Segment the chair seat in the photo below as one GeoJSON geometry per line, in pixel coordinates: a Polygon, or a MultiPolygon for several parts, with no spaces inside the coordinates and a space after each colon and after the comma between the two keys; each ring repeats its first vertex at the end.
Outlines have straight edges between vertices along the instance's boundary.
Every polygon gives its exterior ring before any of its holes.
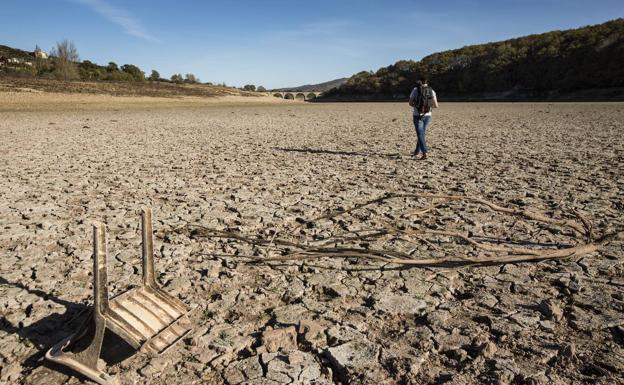
{"type": "Polygon", "coordinates": [[[190,331],[191,327],[190,321],[186,315],[188,311],[185,305],[180,301],[160,290],[145,285],[125,292],[110,300],[108,308],[103,315],[107,321],[107,327],[117,334],[123,337],[135,348],[160,353],[164,351],[190,331]]]}

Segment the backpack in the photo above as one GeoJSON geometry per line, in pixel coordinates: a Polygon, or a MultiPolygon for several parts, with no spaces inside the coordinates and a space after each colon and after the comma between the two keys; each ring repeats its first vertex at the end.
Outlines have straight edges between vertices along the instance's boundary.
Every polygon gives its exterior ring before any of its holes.
{"type": "Polygon", "coordinates": [[[431,111],[433,103],[433,92],[432,88],[427,85],[424,85],[420,87],[417,98],[415,104],[416,110],[421,114],[425,114],[431,111]]]}

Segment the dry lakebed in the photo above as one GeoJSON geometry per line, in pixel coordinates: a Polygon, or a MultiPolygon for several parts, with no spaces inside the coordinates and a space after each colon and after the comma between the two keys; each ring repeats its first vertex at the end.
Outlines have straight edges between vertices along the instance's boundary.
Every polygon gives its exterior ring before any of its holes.
{"type": "MultiPolygon", "coordinates": [[[[472,266],[407,266],[353,257],[258,261],[293,251],[278,244],[280,238],[318,242],[344,235],[361,250],[377,248],[409,253],[414,259],[440,258],[450,249],[476,255],[470,244],[444,234],[423,239],[399,237],[369,240],[360,233],[392,223],[402,229],[454,230],[493,245],[564,247],[572,242],[565,230],[506,216],[470,202],[398,198],[346,212],[350,207],[390,193],[450,194],[482,198],[502,206],[535,210],[556,218],[584,217],[597,235],[624,228],[624,103],[441,103],[428,132],[430,155],[424,162],[410,157],[416,139],[407,103],[312,103],[234,99],[220,102],[185,99],[16,95],[3,95],[0,118],[0,384],[75,384],[88,381],[69,370],[42,360],[46,349],[77,329],[92,301],[92,221],[104,221],[108,230],[108,277],[111,296],[141,282],[141,233],[139,216],[142,205],[153,208],[156,279],[166,292],[195,307],[192,332],[163,355],[131,354],[123,359],[111,359],[106,370],[123,384],[397,384],[624,384],[624,255],[622,242],[614,242],[598,252],[566,259],[472,266]],[[206,228],[270,240],[276,245],[258,245],[224,235],[211,237],[206,228]],[[345,215],[312,221],[332,210],[345,215]]],[[[106,336],[105,350],[120,346],[113,336],[106,336]]]]}

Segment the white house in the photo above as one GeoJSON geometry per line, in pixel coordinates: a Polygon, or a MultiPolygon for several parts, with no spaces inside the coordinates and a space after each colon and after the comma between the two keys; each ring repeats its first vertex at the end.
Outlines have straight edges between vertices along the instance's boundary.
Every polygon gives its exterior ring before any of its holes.
{"type": "Polygon", "coordinates": [[[48,54],[39,48],[36,48],[34,52],[36,58],[39,59],[48,59],[48,54]]]}

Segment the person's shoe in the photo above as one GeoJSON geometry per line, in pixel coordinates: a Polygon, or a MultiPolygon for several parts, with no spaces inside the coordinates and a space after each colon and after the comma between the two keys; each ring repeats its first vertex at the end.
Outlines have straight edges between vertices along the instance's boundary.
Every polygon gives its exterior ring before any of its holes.
{"type": "Polygon", "coordinates": [[[420,154],[415,150],[411,153],[411,156],[416,157],[420,154]]]}
{"type": "Polygon", "coordinates": [[[426,160],[427,158],[427,156],[424,152],[420,159],[421,160],[426,160]]]}

